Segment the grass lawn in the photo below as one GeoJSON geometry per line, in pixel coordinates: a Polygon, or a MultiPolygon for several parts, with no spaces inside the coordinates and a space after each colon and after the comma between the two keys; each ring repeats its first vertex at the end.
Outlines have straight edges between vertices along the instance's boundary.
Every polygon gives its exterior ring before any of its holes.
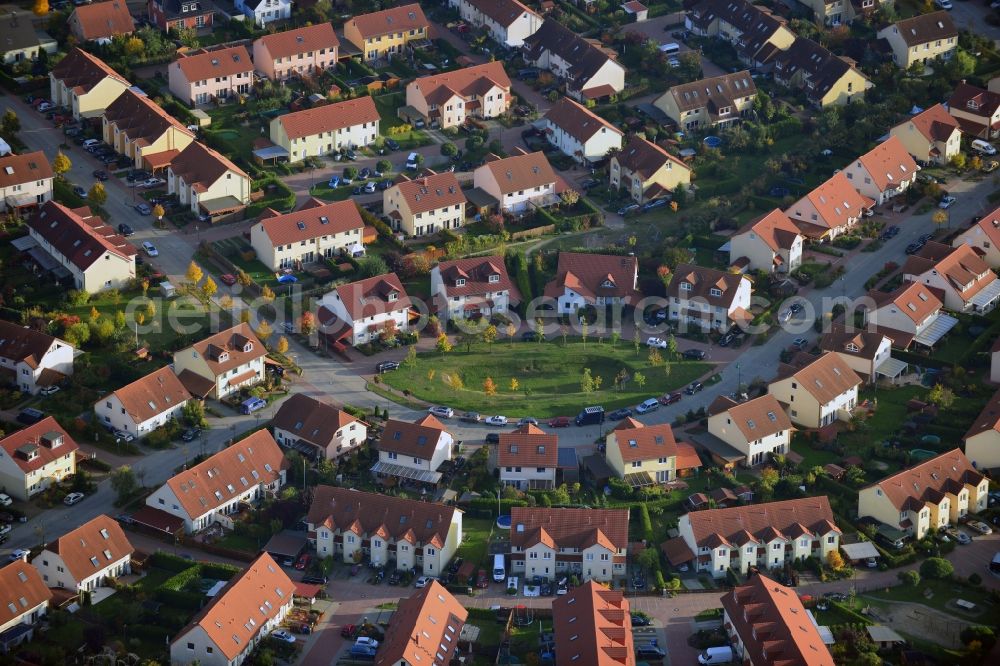
{"type": "Polygon", "coordinates": [[[882,601],[898,601],[922,604],[958,618],[985,625],[996,625],[1000,620],[1000,609],[990,599],[988,592],[982,588],[959,584],[951,581],[921,579],[919,586],[900,585],[882,590],[867,593],[863,596],[882,601]],[[972,613],[968,613],[953,605],[958,598],[976,604],[977,608],[972,613]],[[931,596],[925,596],[930,590],[931,596]]]}
{"type": "Polygon", "coordinates": [[[394,93],[372,96],[380,116],[380,131],[383,136],[396,140],[400,145],[401,150],[422,146],[432,142],[424,131],[415,129],[405,132],[389,132],[390,129],[406,124],[397,114],[397,109],[406,104],[404,92],[394,93]]]}
{"type": "Polygon", "coordinates": [[[250,249],[249,245],[240,238],[228,238],[213,242],[216,250],[249,275],[253,281],[260,285],[276,283],[274,272],[269,270],[259,259],[244,260],[240,251],[250,249]]]}
{"type": "Polygon", "coordinates": [[[490,535],[494,526],[494,520],[488,519],[465,517],[462,522],[463,542],[457,551],[457,556],[462,558],[466,561],[474,562],[477,566],[482,566],[486,562],[488,550],[487,546],[490,535]]]}
{"type": "Polygon", "coordinates": [[[620,341],[614,349],[609,342],[571,340],[564,346],[561,342],[529,343],[500,341],[489,347],[484,343],[473,344],[471,352],[466,352],[465,346],[456,344],[454,350],[448,353],[432,352],[420,354],[413,368],[405,366],[383,376],[384,381],[398,390],[408,390],[416,397],[434,403],[447,404],[458,410],[492,414],[501,409],[508,416],[532,416],[542,418],[563,415],[574,416],[586,405],[601,404],[607,409],[636,405],[646,399],[677,389],[706,374],[711,364],[695,362],[671,362],[669,377],[662,367],[651,367],[644,347],[637,356],[632,345],[620,341]],[[588,393],[580,389],[583,368],[589,368],[593,377],[602,377],[602,389],[588,393]],[[614,390],[614,379],[623,370],[631,376],[640,373],[646,377],[642,388],[634,381],[629,381],[621,391],[614,390]],[[484,394],[483,384],[488,376],[494,381],[498,393],[492,396],[484,394]],[[519,388],[515,393],[509,389],[512,377],[518,380],[519,388]],[[453,389],[455,376],[460,379],[462,388],[453,389]]]}
{"type": "Polygon", "coordinates": [[[236,534],[235,532],[231,532],[215,543],[221,547],[250,552],[257,552],[261,546],[258,539],[250,536],[236,534]]]}

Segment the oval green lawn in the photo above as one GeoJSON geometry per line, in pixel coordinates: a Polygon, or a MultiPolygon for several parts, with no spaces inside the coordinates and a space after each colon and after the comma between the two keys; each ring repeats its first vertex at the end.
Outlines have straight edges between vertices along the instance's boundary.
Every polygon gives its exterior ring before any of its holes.
{"type": "Polygon", "coordinates": [[[460,411],[476,411],[485,415],[502,414],[511,417],[533,416],[539,418],[558,416],[575,416],[583,407],[602,404],[607,410],[625,406],[633,407],[644,400],[675,390],[708,373],[712,367],[710,363],[683,361],[671,362],[669,375],[662,364],[654,367],[649,361],[649,350],[643,345],[637,355],[632,344],[621,341],[613,349],[609,341],[570,342],[565,346],[560,342],[496,342],[490,347],[483,343],[473,345],[470,353],[457,344],[451,353],[430,352],[418,354],[416,364],[409,368],[404,362],[398,370],[382,375],[385,383],[399,390],[409,390],[414,397],[431,403],[446,405],[460,411]],[[582,391],[581,384],[584,368],[590,368],[592,376],[602,378],[602,388],[589,394],[582,391]],[[632,377],[638,372],[646,378],[641,389],[633,378],[621,391],[615,389],[614,380],[623,369],[632,377]],[[495,396],[487,396],[482,389],[487,377],[493,378],[497,391],[495,396]],[[448,380],[456,374],[461,380],[462,388],[455,390],[448,380]],[[510,389],[511,378],[516,378],[519,386],[515,392],[510,389]]]}

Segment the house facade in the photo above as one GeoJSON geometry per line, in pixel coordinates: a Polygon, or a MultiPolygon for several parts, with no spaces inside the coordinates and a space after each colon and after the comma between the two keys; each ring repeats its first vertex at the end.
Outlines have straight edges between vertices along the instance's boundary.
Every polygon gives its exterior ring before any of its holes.
{"type": "Polygon", "coordinates": [[[950,60],[954,55],[958,46],[958,30],[947,11],[936,11],[931,13],[919,15],[899,21],[878,31],[878,38],[888,42],[892,51],[893,62],[900,68],[907,69],[916,64],[926,65],[937,59],[950,60]]]}
{"type": "Polygon", "coordinates": [[[816,241],[829,241],[851,230],[863,217],[866,211],[874,205],[874,200],[859,193],[844,172],[840,171],[789,207],[785,212],[796,225],[804,237],[816,241]]]}
{"type": "Polygon", "coordinates": [[[419,4],[413,3],[371,13],[353,16],[344,25],[344,37],[361,51],[363,60],[369,62],[386,59],[404,54],[410,45],[429,38],[430,24],[419,4]]]}
{"type": "Polygon", "coordinates": [[[532,66],[547,70],[566,83],[566,94],[580,102],[603,99],[622,92],[625,87],[625,68],[617,62],[615,52],[605,49],[595,40],[587,40],[552,18],[547,18],[536,31],[525,39],[522,48],[524,61],[532,66]]]}
{"type": "Polygon", "coordinates": [[[922,539],[931,528],[941,529],[958,523],[962,517],[984,511],[987,506],[989,480],[973,467],[972,462],[957,448],[920,464],[897,473],[859,491],[858,518],[871,517],[892,528],[897,529],[917,539],[922,539]]]}
{"type": "Polygon", "coordinates": [[[411,302],[396,273],[390,273],[339,286],[320,299],[318,316],[321,334],[333,343],[342,341],[353,346],[378,339],[383,333],[409,330],[411,302]]]}
{"type": "Polygon", "coordinates": [[[109,394],[94,404],[94,412],[101,425],[141,438],[158,428],[182,416],[184,407],[192,397],[171,368],[167,366],[153,372],[109,394]]]}
{"type": "Polygon", "coordinates": [[[499,472],[500,485],[511,486],[519,490],[551,489],[555,488],[558,463],[558,435],[548,434],[536,426],[528,424],[515,429],[514,431],[501,433],[496,450],[496,465],[499,472]]]}
{"type": "Polygon", "coordinates": [[[749,72],[745,70],[740,72],[713,77],[671,87],[661,96],[654,101],[654,105],[666,114],[680,129],[691,130],[715,127],[723,129],[737,124],[752,107],[757,95],[756,86],[749,72]]]}
{"type": "Polygon", "coordinates": [[[431,270],[431,293],[436,302],[438,315],[441,320],[483,317],[488,319],[495,314],[506,314],[512,304],[520,303],[521,297],[519,290],[510,279],[503,258],[499,256],[465,258],[441,262],[431,270]]]}
{"type": "Polygon", "coordinates": [[[961,244],[954,248],[930,240],[919,252],[908,258],[902,269],[904,281],[918,282],[943,295],[944,308],[953,312],[983,315],[993,310],[1000,299],[1000,281],[983,258],[969,245],[961,244]]]}
{"type": "Polygon", "coordinates": [[[170,92],[185,104],[194,107],[248,94],[253,86],[254,64],[246,47],[241,45],[213,50],[200,49],[183,55],[168,67],[168,78],[170,92]]]}
{"type": "Polygon", "coordinates": [[[606,158],[610,151],[620,151],[622,146],[623,132],[578,103],[564,96],[558,100],[542,118],[545,135],[549,142],[567,156],[582,164],[596,163],[606,158]]]}
{"type": "Polygon", "coordinates": [[[757,220],[752,221],[735,233],[730,240],[730,265],[744,271],[762,271],[768,273],[791,273],[801,265],[803,244],[804,239],[797,227],[782,209],[777,208],[757,220]]]}
{"type": "Polygon", "coordinates": [[[901,140],[890,135],[890,137],[865,154],[856,159],[843,169],[845,176],[862,195],[878,204],[882,204],[903,193],[916,182],[917,173],[920,169],[901,140]]]}
{"type": "Polygon", "coordinates": [[[665,484],[677,479],[678,447],[672,428],[669,424],[663,424],[647,426],[629,416],[620,422],[606,437],[605,458],[607,463],[617,476],[633,487],[665,484]]]}
{"type": "Polygon", "coordinates": [[[838,354],[857,374],[869,383],[875,383],[881,367],[886,372],[883,366],[891,357],[892,339],[884,333],[847,327],[841,322],[831,324],[829,330],[821,338],[819,346],[824,351],[838,354]]]}
{"type": "Polygon", "coordinates": [[[0,380],[5,379],[23,393],[34,395],[44,386],[50,386],[73,374],[74,348],[67,342],[36,330],[4,320],[0,320],[0,380]]]}
{"type": "Polygon", "coordinates": [[[397,177],[397,182],[383,192],[383,211],[389,218],[393,228],[415,237],[434,234],[442,230],[454,230],[464,226],[467,199],[454,173],[447,171],[442,173],[430,173],[419,178],[409,179],[405,175],[397,177]]]}
{"type": "Polygon", "coordinates": [[[772,394],[765,395],[738,403],[727,396],[720,396],[710,406],[708,412],[708,432],[717,437],[739,451],[744,455],[743,466],[754,467],[771,461],[773,456],[787,454],[791,449],[790,445],[793,428],[790,420],[781,405],[772,394]]]}
{"type": "Polygon", "coordinates": [[[106,109],[102,119],[102,134],[104,142],[113,147],[116,152],[132,159],[137,169],[148,169],[155,172],[165,170],[173,158],[194,140],[193,133],[144,94],[133,89],[128,89],[116,98],[106,109]]]}
{"type": "Polygon", "coordinates": [[[285,483],[287,463],[281,450],[269,432],[262,430],[256,432],[168,479],[166,483],[146,498],[146,505],[182,519],[186,533],[193,534],[216,523],[233,530],[231,515],[238,512],[241,504],[254,504],[268,496],[275,496],[285,483]]]}
{"type": "MultiPolygon", "coordinates": [[[[997,391],[991,398],[963,438],[965,445],[965,455],[977,470],[990,470],[1000,467],[1000,391],[997,391]]],[[[996,381],[993,377],[993,371],[997,364],[995,360],[991,363],[991,381],[996,381]]],[[[996,359],[997,353],[997,348],[995,344],[991,354],[992,359],[996,359]]]]}
{"type": "Polygon", "coordinates": [[[345,149],[373,145],[379,133],[380,117],[371,96],[362,97],[285,114],[274,118],[270,124],[270,140],[287,151],[289,163],[298,162],[310,156],[323,156],[345,149]]]}
{"type": "Polygon", "coordinates": [[[263,381],[266,350],[247,323],[242,323],[234,327],[217,333],[175,353],[173,359],[174,370],[183,384],[193,396],[203,399],[207,397],[221,399],[235,392],[263,381]]]}
{"type": "Polygon", "coordinates": [[[15,432],[0,440],[0,489],[13,498],[25,501],[76,473],[76,457],[79,446],[50,415],[25,429],[15,432]]]}
{"type": "Polygon", "coordinates": [[[621,150],[612,155],[610,162],[609,179],[612,188],[627,190],[633,202],[640,204],[659,198],[667,196],[679,186],[686,186],[690,184],[691,170],[688,165],[659,146],[634,134],[621,150]]]}
{"type": "Polygon", "coordinates": [[[556,312],[560,314],[571,314],[589,306],[594,307],[626,306],[637,302],[640,294],[638,290],[638,260],[633,256],[605,255],[565,252],[560,252],[555,279],[545,285],[544,296],[555,301],[556,312]]]}
{"type": "Polygon", "coordinates": [[[575,575],[584,581],[593,580],[604,583],[625,575],[628,540],[628,509],[599,509],[511,507],[512,526],[510,536],[509,566],[511,573],[531,579],[538,576],[551,581],[566,576],[575,575]]]}
{"type": "Polygon", "coordinates": [[[35,28],[35,22],[40,19],[31,12],[11,7],[0,21],[0,30],[4,35],[4,43],[0,45],[0,63],[7,65],[38,61],[43,51],[49,55],[59,53],[59,42],[43,31],[35,28]]]}
{"type": "Polygon", "coordinates": [[[237,10],[252,21],[257,27],[264,27],[269,23],[290,18],[292,5],[291,0],[234,0],[234,5],[237,10]]]}
{"type": "Polygon", "coordinates": [[[32,558],[31,563],[39,572],[47,587],[68,589],[80,592],[92,592],[109,584],[112,580],[131,573],[131,559],[134,549],[118,522],[107,515],[101,515],[64,534],[55,541],[45,545],[39,554],[32,558]]]}
{"type": "Polygon", "coordinates": [[[265,216],[250,227],[250,242],[259,260],[275,272],[289,268],[300,270],[302,266],[347,254],[351,256],[363,251],[363,236],[364,224],[356,204],[351,200],[327,203],[312,198],[295,212],[265,216]]]}
{"type": "Polygon", "coordinates": [[[768,390],[784,407],[792,423],[805,428],[822,428],[836,421],[848,421],[857,404],[858,388],[862,380],[838,354],[828,352],[799,368],[782,368],[777,379],[770,383],[768,390]]]}
{"type": "Polygon", "coordinates": [[[186,29],[198,29],[210,30],[214,27],[215,5],[211,2],[204,2],[200,0],[147,0],[147,13],[152,24],[164,31],[178,31],[186,29]]]}
{"type": "Polygon", "coordinates": [[[493,40],[505,46],[515,48],[523,46],[525,40],[537,31],[542,26],[543,18],[533,10],[517,0],[449,0],[449,6],[458,10],[463,20],[479,28],[485,28],[493,40]]]}
{"type": "Polygon", "coordinates": [[[67,54],[49,73],[50,83],[50,98],[53,104],[70,108],[75,119],[99,117],[110,104],[130,86],[129,82],[99,58],[78,47],[73,47],[67,54]]]}
{"type": "Polygon", "coordinates": [[[0,158],[0,213],[10,211],[21,211],[39,206],[52,199],[53,185],[53,174],[50,163],[42,150],[19,155],[10,154],[0,158]]]}
{"type": "Polygon", "coordinates": [[[947,104],[949,113],[957,122],[963,134],[970,137],[990,140],[1000,135],[1000,93],[980,88],[961,82],[955,88],[947,104]]]}
{"type": "Polygon", "coordinates": [[[316,551],[320,558],[331,556],[348,563],[370,562],[377,565],[385,565],[400,571],[418,570],[422,575],[436,576],[442,573],[462,542],[462,511],[452,506],[337,487],[320,485],[314,489],[313,498],[306,520],[310,539],[315,539],[316,551]]]}
{"type": "Polygon", "coordinates": [[[667,288],[668,310],[668,319],[686,330],[690,325],[705,333],[710,331],[727,332],[734,326],[744,323],[750,318],[749,314],[752,294],[752,283],[747,276],[689,264],[681,264],[676,267],[674,277],[667,288]]]}
{"type": "Polygon", "coordinates": [[[171,161],[166,178],[169,193],[177,195],[181,205],[200,217],[212,221],[220,217],[240,211],[250,202],[251,180],[248,174],[223,155],[195,140],[185,148],[171,161]]]}
{"type": "Polygon", "coordinates": [[[491,119],[508,112],[512,101],[510,80],[500,60],[415,79],[406,86],[406,104],[412,107],[432,125],[442,129],[464,125],[468,118],[491,119]]]}
{"type": "Polygon", "coordinates": [[[272,428],[275,439],[279,445],[296,450],[312,459],[336,460],[344,456],[352,455],[367,439],[367,425],[332,405],[298,392],[284,401],[272,420],[272,428]]]}
{"type": "Polygon", "coordinates": [[[378,460],[371,468],[372,473],[376,478],[434,484],[440,481],[442,475],[437,471],[444,462],[452,459],[454,439],[441,422],[431,414],[427,414],[413,423],[391,419],[387,422],[377,446],[378,460]]]}
{"type": "Polygon", "coordinates": [[[802,37],[796,37],[795,41],[786,49],[778,52],[774,58],[773,74],[776,82],[791,88],[798,88],[815,107],[839,106],[863,100],[864,93],[874,85],[859,70],[853,61],[842,56],[837,56],[815,41],[802,37]]]}
{"type": "Polygon", "coordinates": [[[6,652],[24,642],[32,640],[36,623],[46,615],[53,593],[46,585],[38,571],[21,558],[0,568],[0,588],[3,592],[0,596],[0,650],[6,652]]]}
{"type": "Polygon", "coordinates": [[[753,4],[745,0],[703,0],[689,4],[686,8],[685,27],[700,36],[718,37],[733,45],[738,56],[745,66],[758,68],[769,65],[777,51],[789,48],[796,38],[795,34],[788,28],[786,19],[773,13],[765,6],[753,4]]]}
{"type": "Polygon", "coordinates": [[[957,121],[940,102],[890,129],[890,135],[900,140],[908,153],[915,157],[918,163],[942,165],[948,164],[961,150],[961,132],[957,121]]]}
{"type": "Polygon", "coordinates": [[[255,69],[269,79],[275,81],[287,80],[291,75],[312,76],[333,68],[337,63],[340,43],[331,23],[325,22],[263,36],[253,42],[253,61],[255,69]]]}
{"type": "Polygon", "coordinates": [[[1000,268],[1000,216],[1000,207],[983,216],[955,238],[952,243],[953,248],[962,245],[971,246],[991,269],[1000,268]]]}
{"type": "Polygon", "coordinates": [[[943,304],[935,292],[926,286],[915,282],[905,282],[891,293],[879,292],[870,292],[874,307],[865,312],[865,323],[868,328],[884,334],[892,340],[892,346],[901,349],[908,349],[913,342],[931,347],[952,327],[941,326],[949,320],[958,323],[955,319],[941,313],[943,304]]]}
{"type": "Polygon", "coordinates": [[[512,214],[522,214],[530,211],[535,207],[545,207],[558,201],[556,186],[558,179],[544,153],[540,152],[516,154],[509,157],[488,161],[473,172],[473,186],[480,188],[497,200],[500,210],[512,214]]]}
{"type": "Polygon", "coordinates": [[[69,31],[80,43],[93,42],[102,45],[110,44],[113,38],[126,36],[132,34],[135,30],[135,25],[125,0],[110,0],[91,4],[83,4],[75,7],[67,20],[69,31]]]}

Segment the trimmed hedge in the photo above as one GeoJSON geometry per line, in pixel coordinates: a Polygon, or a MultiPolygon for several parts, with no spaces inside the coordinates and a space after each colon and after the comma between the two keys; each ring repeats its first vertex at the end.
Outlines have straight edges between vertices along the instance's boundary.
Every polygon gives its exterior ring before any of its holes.
{"type": "Polygon", "coordinates": [[[240,572],[240,568],[233,565],[222,563],[201,563],[200,568],[201,578],[227,581],[231,579],[240,572]]]}
{"type": "Polygon", "coordinates": [[[161,602],[172,607],[187,610],[197,611],[201,608],[202,602],[205,597],[201,594],[188,592],[177,591],[160,588],[155,593],[156,598],[161,602]]]}
{"type": "Polygon", "coordinates": [[[182,590],[192,582],[201,578],[201,565],[193,564],[186,569],[174,575],[159,586],[158,590],[167,590],[178,591],[182,590]]]}
{"type": "Polygon", "coordinates": [[[157,551],[149,557],[149,564],[154,567],[168,570],[175,573],[179,573],[195,566],[196,566],[192,561],[174,554],[161,551],[157,551]]]}

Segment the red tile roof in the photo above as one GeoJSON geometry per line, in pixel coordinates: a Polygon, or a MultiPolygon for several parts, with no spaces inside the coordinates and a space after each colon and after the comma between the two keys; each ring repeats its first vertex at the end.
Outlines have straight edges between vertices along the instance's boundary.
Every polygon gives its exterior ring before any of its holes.
{"type": "Polygon", "coordinates": [[[419,4],[415,3],[375,12],[356,16],[347,22],[353,23],[362,37],[367,38],[399,32],[408,32],[415,29],[426,28],[430,25],[419,4]]]}
{"type": "Polygon", "coordinates": [[[864,359],[868,361],[873,361],[886,336],[880,332],[846,327],[842,322],[832,323],[830,329],[821,339],[819,345],[822,350],[839,353],[864,359]]]}
{"type": "MultiPolygon", "coordinates": [[[[181,382],[171,367],[165,366],[111,393],[118,398],[129,417],[137,424],[144,422],[191,399],[191,395],[181,382]]],[[[103,402],[104,398],[97,402],[103,402]]]]}
{"type": "MultiPolygon", "coordinates": [[[[1000,94],[992,91],[961,82],[955,88],[948,102],[948,108],[954,110],[960,110],[965,113],[989,120],[1000,110],[1000,94]]],[[[964,119],[957,119],[957,122],[962,123],[964,119]]],[[[946,15],[946,12],[935,12],[946,15]]]]}
{"type": "Polygon", "coordinates": [[[467,4],[473,7],[499,25],[505,27],[509,27],[519,18],[526,13],[538,16],[536,12],[517,0],[466,0],[467,4]]]}
{"type": "Polygon", "coordinates": [[[68,21],[72,25],[77,20],[84,39],[88,41],[109,38],[119,35],[131,34],[135,29],[135,25],[125,0],[111,0],[111,1],[79,6],[74,9],[68,21]]]}
{"type": "Polygon", "coordinates": [[[840,529],[836,526],[828,498],[824,495],[797,499],[717,509],[709,509],[686,514],[697,546],[707,545],[711,541],[729,544],[732,548],[751,543],[767,542],[778,536],[788,539],[804,534],[819,536],[832,532],[840,533],[840,529]]]}
{"type": "MultiPolygon", "coordinates": [[[[996,208],[982,217],[979,221],[974,223],[970,228],[963,232],[962,236],[969,235],[973,228],[977,228],[995,247],[1000,247],[1000,208],[996,208]]],[[[975,236],[972,236],[970,240],[974,240],[975,236]]]]}
{"type": "Polygon", "coordinates": [[[256,336],[248,323],[241,323],[236,326],[208,337],[174,354],[187,354],[193,351],[202,357],[213,373],[217,377],[230,370],[266,355],[266,350],[256,336]]]}
{"type": "Polygon", "coordinates": [[[15,432],[0,440],[0,449],[26,474],[34,472],[66,455],[73,455],[80,447],[53,418],[49,416],[37,423],[15,432]]]}
{"type": "Polygon", "coordinates": [[[636,664],[631,623],[630,605],[620,590],[610,590],[591,580],[552,601],[552,609],[556,652],[559,656],[559,664],[578,664],[590,666],[632,666],[636,664]]]}
{"type": "Polygon", "coordinates": [[[752,232],[773,251],[777,252],[783,249],[790,249],[795,239],[801,236],[798,228],[791,220],[785,212],[777,208],[762,217],[749,223],[739,230],[736,235],[741,235],[752,232]]]}
{"type": "Polygon", "coordinates": [[[296,393],[284,401],[272,421],[272,426],[294,434],[306,441],[318,446],[327,447],[335,437],[337,431],[349,424],[358,421],[354,417],[328,403],[302,393],[296,393]]]}
{"type": "Polygon", "coordinates": [[[466,99],[485,96],[493,87],[499,87],[508,95],[511,87],[511,82],[504,68],[502,61],[494,61],[483,64],[415,79],[408,87],[419,91],[428,104],[441,104],[456,95],[466,99]]]}
{"type": "Polygon", "coordinates": [[[109,77],[128,85],[128,81],[103,61],[94,55],[78,47],[73,47],[67,54],[51,71],[51,76],[65,85],[67,89],[82,93],[88,92],[100,82],[109,77]]]}
{"type": "Polygon", "coordinates": [[[558,435],[548,433],[533,425],[526,425],[509,432],[500,433],[497,453],[498,466],[512,466],[556,468],[558,461],[558,435]]]}
{"type": "Polygon", "coordinates": [[[543,153],[539,152],[527,153],[490,161],[477,169],[489,171],[498,184],[500,193],[504,194],[526,190],[531,190],[537,187],[547,187],[557,182],[557,177],[550,164],[543,153]]]}
{"type": "MultiPolygon", "coordinates": [[[[827,352],[801,367],[793,369],[787,376],[793,377],[802,389],[811,394],[821,406],[830,402],[840,395],[859,385],[862,381],[857,374],[838,354],[827,352]]],[[[786,378],[780,375],[775,381],[786,378]]]]}
{"type": "Polygon", "coordinates": [[[441,262],[437,267],[441,277],[446,296],[450,298],[457,296],[480,296],[506,290],[511,301],[517,303],[521,297],[520,292],[510,279],[503,258],[499,256],[488,256],[486,257],[475,257],[441,262]],[[460,287],[455,283],[460,279],[466,281],[460,287]],[[490,282],[490,276],[499,276],[496,281],[490,282]]]}
{"type": "Polygon", "coordinates": [[[199,193],[207,190],[221,178],[230,172],[244,178],[250,178],[246,173],[232,162],[228,158],[198,141],[193,141],[169,162],[170,171],[199,193]]]}
{"type": "Polygon", "coordinates": [[[405,201],[410,211],[414,215],[466,203],[467,199],[458,181],[453,172],[433,173],[412,180],[402,176],[403,180],[397,182],[394,186],[405,201]]]}
{"type": "Polygon", "coordinates": [[[290,140],[338,130],[380,120],[380,116],[373,100],[369,95],[352,99],[285,114],[278,117],[279,122],[290,140]]]}
{"type": "Polygon", "coordinates": [[[928,501],[938,501],[942,492],[957,494],[966,484],[977,485],[984,479],[983,475],[975,469],[971,462],[959,448],[955,448],[934,458],[885,478],[873,485],[879,487],[892,505],[901,511],[911,508],[918,510],[928,501]]]}
{"type": "Polygon", "coordinates": [[[389,273],[336,287],[336,294],[343,303],[352,322],[362,321],[366,317],[406,309],[411,305],[410,299],[396,274],[389,273]],[[395,294],[395,300],[390,299],[395,294]]]}
{"type": "Polygon", "coordinates": [[[942,104],[938,103],[900,124],[911,123],[929,142],[946,142],[953,132],[959,130],[958,123],[942,104]]]}
{"type": "Polygon", "coordinates": [[[647,426],[631,417],[622,421],[608,436],[608,447],[617,446],[624,463],[664,458],[676,457],[678,452],[675,437],[670,424],[661,424],[647,426]]]}
{"type": "Polygon", "coordinates": [[[565,508],[513,507],[511,511],[512,525],[510,539],[513,546],[527,548],[539,542],[544,542],[555,548],[574,547],[582,549],[599,544],[612,551],[627,549],[629,510],[625,509],[587,509],[565,508]]]}
{"type": "Polygon", "coordinates": [[[242,73],[252,73],[254,68],[250,55],[245,46],[240,45],[231,47],[211,50],[199,49],[182,55],[173,65],[179,68],[189,83],[222,77],[227,77],[242,73]]]}
{"type": "Polygon", "coordinates": [[[682,264],[675,267],[673,279],[667,289],[667,298],[677,298],[683,300],[699,299],[713,307],[719,307],[727,310],[731,308],[744,281],[749,282],[749,278],[744,275],[691,264],[682,264]],[[689,289],[681,290],[683,284],[690,285],[689,289]],[[717,290],[720,295],[714,295],[712,290],[717,290]]]}
{"type": "Polygon", "coordinates": [[[745,402],[738,403],[727,396],[720,396],[709,406],[708,413],[713,416],[722,412],[728,412],[728,417],[744,436],[749,443],[782,431],[788,431],[793,427],[789,418],[775,397],[769,393],[745,402]]]}
{"type": "Polygon", "coordinates": [[[971,246],[962,244],[954,248],[931,240],[916,254],[909,256],[902,269],[903,274],[918,277],[935,270],[959,295],[966,302],[998,278],[983,259],[971,246]]]}
{"type": "Polygon", "coordinates": [[[46,156],[42,150],[30,153],[0,157],[0,188],[5,188],[20,184],[31,183],[41,180],[53,178],[53,172],[46,156]]]}
{"type": "Polygon", "coordinates": [[[340,43],[330,22],[323,22],[313,25],[262,36],[257,41],[264,45],[269,56],[274,59],[293,56],[302,53],[315,52],[325,48],[331,49],[338,47],[340,43]]]}
{"type": "Polygon", "coordinates": [[[958,37],[958,31],[948,12],[942,10],[916,16],[898,21],[894,25],[900,36],[907,45],[911,47],[934,41],[958,37]]]}
{"type": "MultiPolygon", "coordinates": [[[[78,583],[115,562],[131,555],[135,550],[117,521],[106,515],[102,514],[59,537],[55,543],[49,543],[46,549],[60,556],[73,579],[78,583]]],[[[35,558],[44,556],[44,552],[35,558]]]]}
{"type": "Polygon", "coordinates": [[[469,613],[456,598],[435,579],[430,584],[407,598],[400,601],[397,608],[390,618],[384,643],[379,646],[375,659],[375,666],[405,664],[425,664],[429,666],[444,666],[450,663],[458,647],[459,636],[469,613]]]}
{"type": "Polygon", "coordinates": [[[1000,389],[994,394],[978,416],[963,438],[965,440],[985,432],[992,430],[1000,432],[1000,389]]]}
{"type": "Polygon", "coordinates": [[[899,138],[895,136],[891,136],[886,140],[880,143],[874,148],[858,158],[858,162],[870,176],[873,182],[880,191],[884,191],[897,188],[901,182],[913,180],[920,169],[899,138]]]}
{"type": "Polygon", "coordinates": [[[68,343],[42,332],[4,320],[0,320],[0,358],[8,359],[16,363],[24,361],[31,368],[37,368],[48,351],[55,345],[70,345],[68,343]]]}
{"type": "Polygon", "coordinates": [[[554,298],[562,296],[567,288],[582,296],[589,302],[594,303],[597,297],[616,297],[624,299],[636,299],[639,295],[637,288],[637,259],[632,256],[563,252],[559,253],[556,277],[545,286],[544,296],[554,298]]]}
{"type": "Polygon", "coordinates": [[[104,118],[109,125],[113,124],[131,140],[141,146],[151,145],[171,128],[193,137],[191,132],[180,122],[145,95],[138,93],[131,89],[127,89],[105,108],[104,118]]]}
{"type": "Polygon", "coordinates": [[[51,590],[47,587],[38,570],[20,558],[12,563],[6,564],[0,568],[0,627],[5,625],[51,600],[53,595],[51,590]]]}
{"type": "Polygon", "coordinates": [[[673,163],[672,168],[679,168],[690,172],[690,167],[678,158],[674,156],[661,147],[644,139],[637,135],[633,135],[625,146],[614,157],[623,168],[639,175],[644,179],[648,179],[666,163],[673,163]]]}
{"type": "Polygon", "coordinates": [[[623,132],[602,118],[576,102],[567,97],[561,97],[542,118],[559,128],[582,144],[586,142],[601,131],[610,132],[622,138],[623,132]]]}
{"type": "Polygon", "coordinates": [[[430,460],[443,435],[448,434],[445,426],[431,414],[426,414],[413,423],[394,419],[387,420],[377,447],[378,451],[391,451],[410,456],[414,456],[430,460]]]}
{"type": "Polygon", "coordinates": [[[273,246],[278,246],[356,230],[363,230],[364,224],[356,203],[351,199],[317,205],[304,205],[296,211],[263,219],[259,224],[273,246]]]}
{"type": "MultiPolygon", "coordinates": [[[[879,309],[890,304],[894,305],[898,311],[911,319],[915,324],[919,324],[929,315],[939,310],[944,305],[933,291],[926,286],[916,282],[905,282],[899,287],[890,293],[880,292],[869,292],[874,299],[879,309]]],[[[874,324],[878,324],[876,314],[874,324]]]]}
{"type": "Polygon", "coordinates": [[[85,271],[107,252],[127,260],[137,254],[136,248],[99,217],[92,214],[88,207],[72,210],[54,201],[47,201],[28,220],[28,226],[49,243],[52,247],[81,271],[85,271]]]}
{"type": "Polygon", "coordinates": [[[857,192],[842,170],[820,185],[794,204],[786,211],[790,218],[814,225],[831,229],[847,226],[851,220],[855,222],[861,218],[863,210],[871,207],[875,202],[857,192]],[[805,202],[810,202],[817,212],[817,219],[806,218],[805,202]]]}

